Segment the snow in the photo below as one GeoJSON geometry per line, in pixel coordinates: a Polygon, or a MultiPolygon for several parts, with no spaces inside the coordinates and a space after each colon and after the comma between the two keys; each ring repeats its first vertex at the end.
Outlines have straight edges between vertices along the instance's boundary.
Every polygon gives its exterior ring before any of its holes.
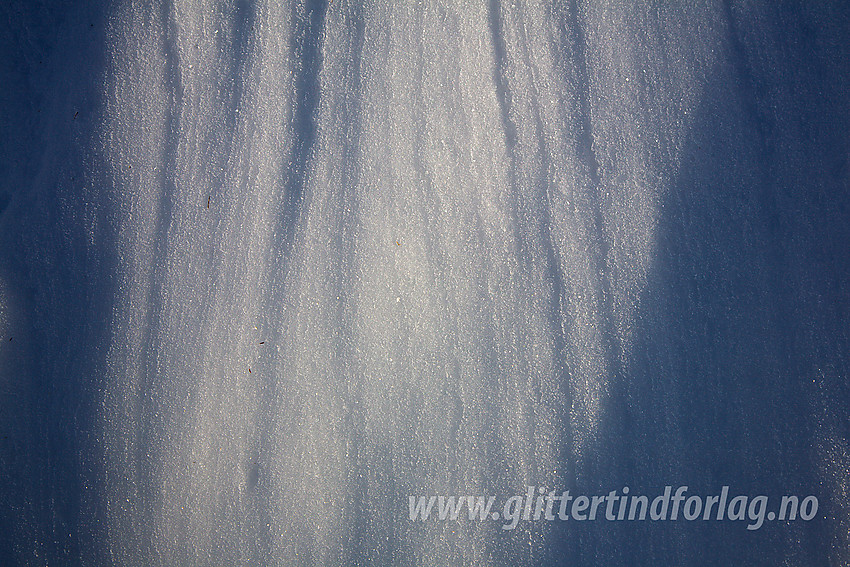
{"type": "Polygon", "coordinates": [[[0,562],[12,564],[281,565],[562,565],[846,564],[850,559],[848,329],[850,309],[850,139],[850,13],[842,1],[782,7],[769,2],[356,2],[110,2],[78,7],[15,0],[0,10],[2,104],[0,234],[0,562]],[[749,532],[741,522],[521,522],[510,532],[499,522],[410,522],[408,495],[524,495],[528,485],[593,495],[623,488],[651,495],[676,482],[707,496],[728,485],[741,494],[818,496],[821,511],[813,521],[775,522],[749,532]]]}

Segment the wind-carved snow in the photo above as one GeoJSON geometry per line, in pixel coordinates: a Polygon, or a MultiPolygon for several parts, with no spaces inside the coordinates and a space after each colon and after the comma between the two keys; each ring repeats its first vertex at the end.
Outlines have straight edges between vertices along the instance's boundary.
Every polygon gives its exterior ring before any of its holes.
{"type": "Polygon", "coordinates": [[[60,45],[88,45],[79,55],[58,55],[56,84],[70,90],[46,108],[33,188],[0,212],[2,243],[14,253],[0,263],[0,340],[22,345],[0,349],[4,474],[10,510],[32,508],[2,542],[19,561],[181,565],[440,565],[638,564],[764,561],[804,565],[810,552],[840,564],[847,548],[846,338],[846,229],[840,212],[847,202],[847,123],[845,21],[840,8],[785,9],[720,1],[684,6],[581,2],[310,2],[115,2],[103,19],[104,70],[76,83],[74,66],[98,45],[85,14],[70,19],[60,45]],[[825,529],[798,523],[767,525],[756,536],[737,526],[524,522],[508,532],[499,521],[409,521],[408,496],[497,495],[497,504],[531,486],[594,495],[628,486],[645,494],[677,482],[709,495],[726,483],[751,494],[816,493],[832,518],[825,529]]]}
{"type": "MultiPolygon", "coordinates": [[[[477,5],[336,3],[287,6],[191,4],[119,8],[113,18],[107,113],[110,160],[124,200],[119,242],[122,268],[103,415],[111,500],[110,537],[123,557],[185,563],[210,559],[328,564],[340,562],[482,564],[498,559],[529,563],[547,544],[548,525],[519,527],[529,534],[495,544],[496,524],[404,523],[408,494],[512,494],[527,486],[567,487],[593,469],[611,379],[627,380],[636,322],[655,250],[659,211],[675,178],[705,81],[728,56],[724,13],[701,7],[687,11],[573,4],[477,5]]],[[[663,403],[675,403],[674,373],[659,375],[663,403]]]]}

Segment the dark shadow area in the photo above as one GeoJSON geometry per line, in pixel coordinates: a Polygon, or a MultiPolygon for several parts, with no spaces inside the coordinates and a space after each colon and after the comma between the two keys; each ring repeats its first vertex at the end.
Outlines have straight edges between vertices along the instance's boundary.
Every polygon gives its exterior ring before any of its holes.
{"type": "MultiPolygon", "coordinates": [[[[629,486],[632,494],[661,495],[666,485],[689,486],[686,495],[715,496],[727,485],[731,496],[769,496],[767,511],[777,511],[782,495],[817,496],[820,508],[812,521],[772,522],[767,518],[758,530],[746,530],[753,521],[683,520],[631,522],[558,522],[544,565],[839,565],[847,561],[846,541],[847,500],[836,488],[844,463],[829,471],[824,448],[835,442],[846,451],[850,427],[847,364],[850,293],[850,240],[849,105],[850,53],[845,42],[850,13],[826,22],[822,14],[770,6],[756,27],[779,43],[774,64],[755,68],[740,36],[730,39],[729,59],[705,88],[677,174],[660,211],[655,254],[623,376],[609,376],[610,388],[591,475],[577,493],[603,494],[629,486]]],[[[729,25],[731,35],[743,34],[737,25],[729,25]]]]}
{"type": "Polygon", "coordinates": [[[95,557],[102,533],[98,518],[103,517],[97,486],[100,454],[97,432],[100,382],[104,367],[114,292],[116,222],[102,152],[101,131],[106,12],[104,3],[90,3],[74,10],[67,2],[14,2],[2,6],[1,82],[3,86],[2,123],[2,191],[8,205],[0,218],[0,275],[14,300],[12,326],[23,334],[1,346],[15,348],[14,363],[4,367],[3,413],[5,417],[0,448],[0,563],[5,564],[80,564],[82,556],[95,557]]]}

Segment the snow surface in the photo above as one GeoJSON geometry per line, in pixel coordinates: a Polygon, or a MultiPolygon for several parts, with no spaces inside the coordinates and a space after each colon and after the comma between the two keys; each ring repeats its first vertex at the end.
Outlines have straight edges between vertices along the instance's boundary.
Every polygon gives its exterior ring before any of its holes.
{"type": "Polygon", "coordinates": [[[0,165],[0,563],[28,565],[850,565],[850,384],[848,378],[850,311],[850,6],[845,2],[656,2],[224,1],[51,3],[16,0],[0,8],[0,165]],[[821,510],[812,522],[774,522],[749,532],[741,522],[522,522],[510,532],[499,522],[410,522],[407,495],[524,494],[527,485],[592,495],[630,487],[633,493],[659,494],[667,484],[688,485],[691,494],[716,495],[724,484],[740,494],[817,495],[821,510]]]}

